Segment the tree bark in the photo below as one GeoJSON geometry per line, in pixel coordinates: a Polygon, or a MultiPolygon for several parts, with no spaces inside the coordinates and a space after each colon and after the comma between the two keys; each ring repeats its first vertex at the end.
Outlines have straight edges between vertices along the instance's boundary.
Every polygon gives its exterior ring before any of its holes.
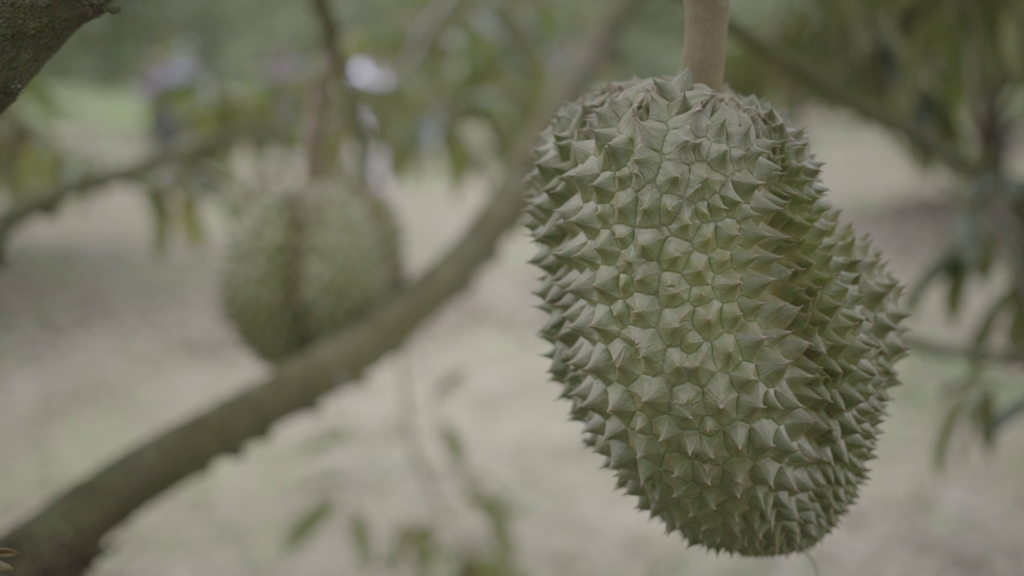
{"type": "Polygon", "coordinates": [[[508,165],[509,175],[462,240],[427,274],[367,317],[285,360],[274,376],[213,409],[151,440],[51,502],[45,509],[0,539],[0,544],[21,552],[11,562],[18,576],[75,576],[81,574],[101,551],[103,536],[146,502],[189,475],[204,468],[215,456],[240,450],[246,440],[262,435],[278,418],[314,404],[323,394],[358,377],[361,371],[401,343],[439,306],[469,283],[478,267],[491,256],[501,236],[515,224],[523,206],[522,181],[532,166],[532,146],[557,105],[573,97],[586,86],[611,51],[614,42],[643,0],[615,0],[586,42],[579,62],[564,73],[561,84],[525,124],[513,148],[514,154],[508,165]]]}
{"type": "Polygon", "coordinates": [[[114,13],[118,10],[112,6],[114,0],[0,0],[0,115],[18,98],[28,83],[82,25],[106,13],[114,13]]]}

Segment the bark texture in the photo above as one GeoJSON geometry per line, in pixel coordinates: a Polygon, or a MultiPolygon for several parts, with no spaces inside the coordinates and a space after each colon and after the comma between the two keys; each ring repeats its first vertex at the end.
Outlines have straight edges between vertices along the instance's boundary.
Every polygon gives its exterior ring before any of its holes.
{"type": "Polygon", "coordinates": [[[479,266],[491,256],[501,236],[516,223],[523,205],[523,179],[532,166],[532,144],[558,105],[584,89],[612,49],[615,40],[643,0],[615,0],[584,46],[581,60],[567,71],[558,87],[525,125],[514,146],[514,156],[509,163],[509,176],[460,242],[421,279],[365,318],[285,360],[274,376],[209,411],[154,438],[51,502],[40,512],[0,539],[0,544],[21,552],[11,562],[18,576],[74,576],[82,574],[102,549],[102,538],[140,506],[184,478],[206,466],[216,455],[240,451],[246,440],[262,435],[279,418],[313,404],[325,393],[358,377],[364,369],[404,341],[432,312],[469,283],[479,266]]]}
{"type": "Polygon", "coordinates": [[[4,112],[18,97],[28,83],[82,25],[106,13],[117,12],[112,0],[0,0],[0,113],[4,112]]]}

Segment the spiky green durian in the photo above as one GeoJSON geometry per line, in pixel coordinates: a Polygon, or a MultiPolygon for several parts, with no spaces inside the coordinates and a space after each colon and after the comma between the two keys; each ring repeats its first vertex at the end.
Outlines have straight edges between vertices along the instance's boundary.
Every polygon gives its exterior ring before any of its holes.
{"type": "Polygon", "coordinates": [[[401,271],[396,223],[384,202],[368,193],[326,182],[319,182],[300,192],[273,196],[262,201],[242,217],[229,248],[222,272],[222,306],[239,334],[258,354],[274,362],[297,350],[324,334],[340,328],[390,295],[399,284],[401,271]]]}
{"type": "Polygon", "coordinates": [[[890,387],[897,384],[892,363],[905,352],[898,325],[905,315],[897,304],[900,289],[867,242],[837,224],[838,212],[824,201],[819,166],[808,153],[808,141],[764,102],[695,86],[687,75],[611,84],[562,107],[543,136],[531,178],[527,224],[541,249],[533,262],[545,271],[541,307],[551,315],[541,334],[553,344],[551,373],[573,402],[572,417],[585,423],[586,442],[606,457],[622,488],[692,544],[752,556],[785,554],[809,548],[831,530],[855,499],[873,453],[890,387]]]}

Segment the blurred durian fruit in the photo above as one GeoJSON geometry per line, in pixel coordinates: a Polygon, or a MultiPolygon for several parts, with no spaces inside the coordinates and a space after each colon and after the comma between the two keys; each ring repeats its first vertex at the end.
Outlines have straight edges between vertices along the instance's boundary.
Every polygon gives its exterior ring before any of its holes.
{"type": "Polygon", "coordinates": [[[321,337],[350,323],[391,295],[400,285],[402,268],[399,250],[398,229],[393,215],[383,199],[364,189],[322,179],[291,193],[270,195],[258,200],[241,215],[228,249],[221,275],[221,298],[223,309],[240,336],[254,351],[267,360],[277,361],[321,337]]]}
{"type": "Polygon", "coordinates": [[[814,161],[803,133],[790,127],[766,102],[695,84],[687,74],[610,84],[562,107],[544,133],[531,178],[527,225],[540,249],[533,262],[544,271],[541,308],[551,315],[541,334],[552,344],[550,372],[572,402],[572,418],[585,423],[586,443],[605,456],[624,491],[639,498],[639,505],[694,544],[749,556],[786,554],[809,549],[838,524],[865,481],[891,386],[898,384],[892,364],[905,353],[899,324],[906,315],[897,303],[901,290],[867,240],[838,223],[838,211],[825,202],[819,163],[814,161]]]}

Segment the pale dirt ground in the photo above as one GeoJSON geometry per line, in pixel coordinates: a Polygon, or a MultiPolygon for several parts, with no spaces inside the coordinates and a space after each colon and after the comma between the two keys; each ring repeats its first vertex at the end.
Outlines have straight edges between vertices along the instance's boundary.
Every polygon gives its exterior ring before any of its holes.
{"type": "MultiPolygon", "coordinates": [[[[224,457],[142,509],[111,539],[111,551],[94,567],[93,576],[222,576],[382,574],[387,570],[358,569],[347,528],[348,514],[368,515],[378,537],[433,513],[452,546],[474,546],[480,518],[444,507],[459,495],[450,482],[437,486],[412,466],[396,422],[402,400],[415,389],[430,456],[439,462],[438,421],[454,425],[483,484],[512,503],[514,534],[522,563],[536,576],[731,575],[794,576],[814,573],[806,557],[755,560],[715,556],[687,546],[633,509],[634,501],[613,490],[612,474],[598,468],[603,460],[580,445],[580,425],[567,421],[567,404],[555,401],[558,387],[546,379],[545,345],[535,335],[544,319],[532,306],[536,272],[525,264],[533,249],[519,231],[505,241],[497,258],[485,266],[472,286],[437,313],[402,350],[386,356],[359,384],[342,387],[311,410],[287,419],[239,455],[224,457]],[[307,543],[290,553],[282,549],[289,527],[304,510],[329,497],[337,511],[307,543]],[[438,382],[456,370],[465,380],[443,403],[433,400],[438,382]]],[[[217,312],[216,277],[222,234],[206,250],[177,247],[166,259],[152,257],[147,209],[133,190],[120,189],[67,205],[55,218],[40,218],[20,231],[0,280],[0,529],[33,510],[51,495],[160,430],[243,388],[266,370],[239,343],[217,312]]],[[[1021,576],[1024,567],[1024,424],[1009,427],[995,455],[985,457],[970,440],[955,445],[956,464],[941,477],[932,473],[931,453],[941,407],[942,387],[962,366],[917,354],[900,365],[905,385],[897,390],[871,479],[849,517],[812,552],[824,576],[1021,576]]],[[[835,115],[816,113],[806,117],[834,200],[886,252],[898,277],[912,280],[951,234],[950,212],[936,203],[935,176],[921,175],[889,140],[835,115]]],[[[405,223],[409,260],[419,270],[455,238],[481,201],[479,194],[452,195],[435,181],[408,182],[393,198],[405,223]]],[[[945,326],[934,300],[914,321],[919,334],[954,339],[960,332],[945,326]]]]}

